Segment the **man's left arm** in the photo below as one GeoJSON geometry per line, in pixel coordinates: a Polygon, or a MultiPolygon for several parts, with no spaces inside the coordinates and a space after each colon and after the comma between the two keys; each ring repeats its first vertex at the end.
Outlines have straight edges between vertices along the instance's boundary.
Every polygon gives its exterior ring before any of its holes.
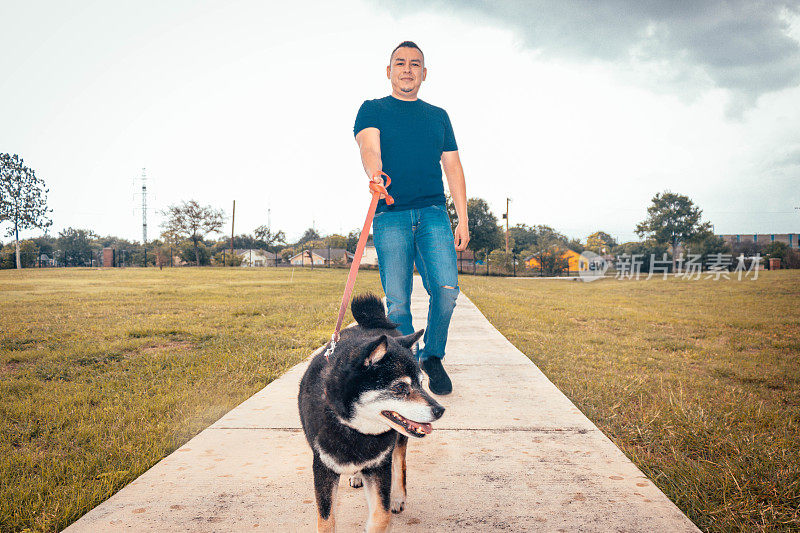
{"type": "Polygon", "coordinates": [[[470,240],[468,222],[466,191],[465,179],[463,170],[457,150],[443,152],[441,158],[443,168],[458,217],[458,223],[454,233],[454,243],[456,251],[461,251],[465,250],[470,240]]]}

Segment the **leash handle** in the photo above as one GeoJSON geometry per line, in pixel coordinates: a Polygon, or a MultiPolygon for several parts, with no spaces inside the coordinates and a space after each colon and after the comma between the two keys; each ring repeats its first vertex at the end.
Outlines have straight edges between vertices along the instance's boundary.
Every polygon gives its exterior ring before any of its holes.
{"type": "Polygon", "coordinates": [[[356,278],[376,209],[381,194],[385,195],[386,205],[392,205],[394,201],[391,195],[387,192],[386,187],[390,185],[391,179],[388,175],[379,170],[374,173],[370,179],[369,188],[372,192],[372,196],[364,225],[361,232],[346,284],[338,315],[336,326],[331,338],[331,344],[324,354],[327,361],[332,354],[340,337],[341,327],[346,310],[352,294],[356,278]],[[380,176],[385,176],[385,186],[380,176]]]}

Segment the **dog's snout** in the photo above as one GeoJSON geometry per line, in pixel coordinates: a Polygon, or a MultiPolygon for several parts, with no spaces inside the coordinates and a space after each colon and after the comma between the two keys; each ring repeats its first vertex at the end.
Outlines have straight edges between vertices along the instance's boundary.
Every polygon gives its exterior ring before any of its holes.
{"type": "Polygon", "coordinates": [[[437,403],[437,404],[433,405],[432,408],[432,412],[435,418],[438,419],[442,416],[445,411],[445,408],[441,405],[437,403]]]}

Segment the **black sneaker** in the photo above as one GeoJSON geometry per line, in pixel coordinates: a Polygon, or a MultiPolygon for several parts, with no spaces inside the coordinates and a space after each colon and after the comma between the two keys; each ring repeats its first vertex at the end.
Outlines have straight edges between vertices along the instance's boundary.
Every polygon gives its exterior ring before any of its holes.
{"type": "Polygon", "coordinates": [[[452,383],[448,375],[442,365],[442,359],[438,357],[429,357],[420,362],[421,369],[429,376],[429,388],[434,394],[441,395],[446,395],[452,393],[452,383]]]}

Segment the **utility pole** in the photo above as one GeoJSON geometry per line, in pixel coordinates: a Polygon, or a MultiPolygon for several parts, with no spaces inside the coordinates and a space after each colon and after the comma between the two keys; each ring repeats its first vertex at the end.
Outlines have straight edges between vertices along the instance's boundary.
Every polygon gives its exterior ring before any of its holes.
{"type": "Polygon", "coordinates": [[[507,197],[506,213],[502,216],[506,221],[505,244],[505,253],[508,254],[509,250],[509,206],[511,199],[507,197]]]}
{"type": "Polygon", "coordinates": [[[142,182],[142,223],[144,255],[144,262],[143,266],[147,267],[147,197],[146,174],[145,168],[142,168],[142,174],[141,178],[142,182]]]}
{"type": "Polygon", "coordinates": [[[233,267],[233,258],[235,254],[234,251],[234,235],[235,213],[235,200],[233,200],[232,216],[231,237],[231,246],[230,244],[231,252],[231,264],[233,267]]]}

